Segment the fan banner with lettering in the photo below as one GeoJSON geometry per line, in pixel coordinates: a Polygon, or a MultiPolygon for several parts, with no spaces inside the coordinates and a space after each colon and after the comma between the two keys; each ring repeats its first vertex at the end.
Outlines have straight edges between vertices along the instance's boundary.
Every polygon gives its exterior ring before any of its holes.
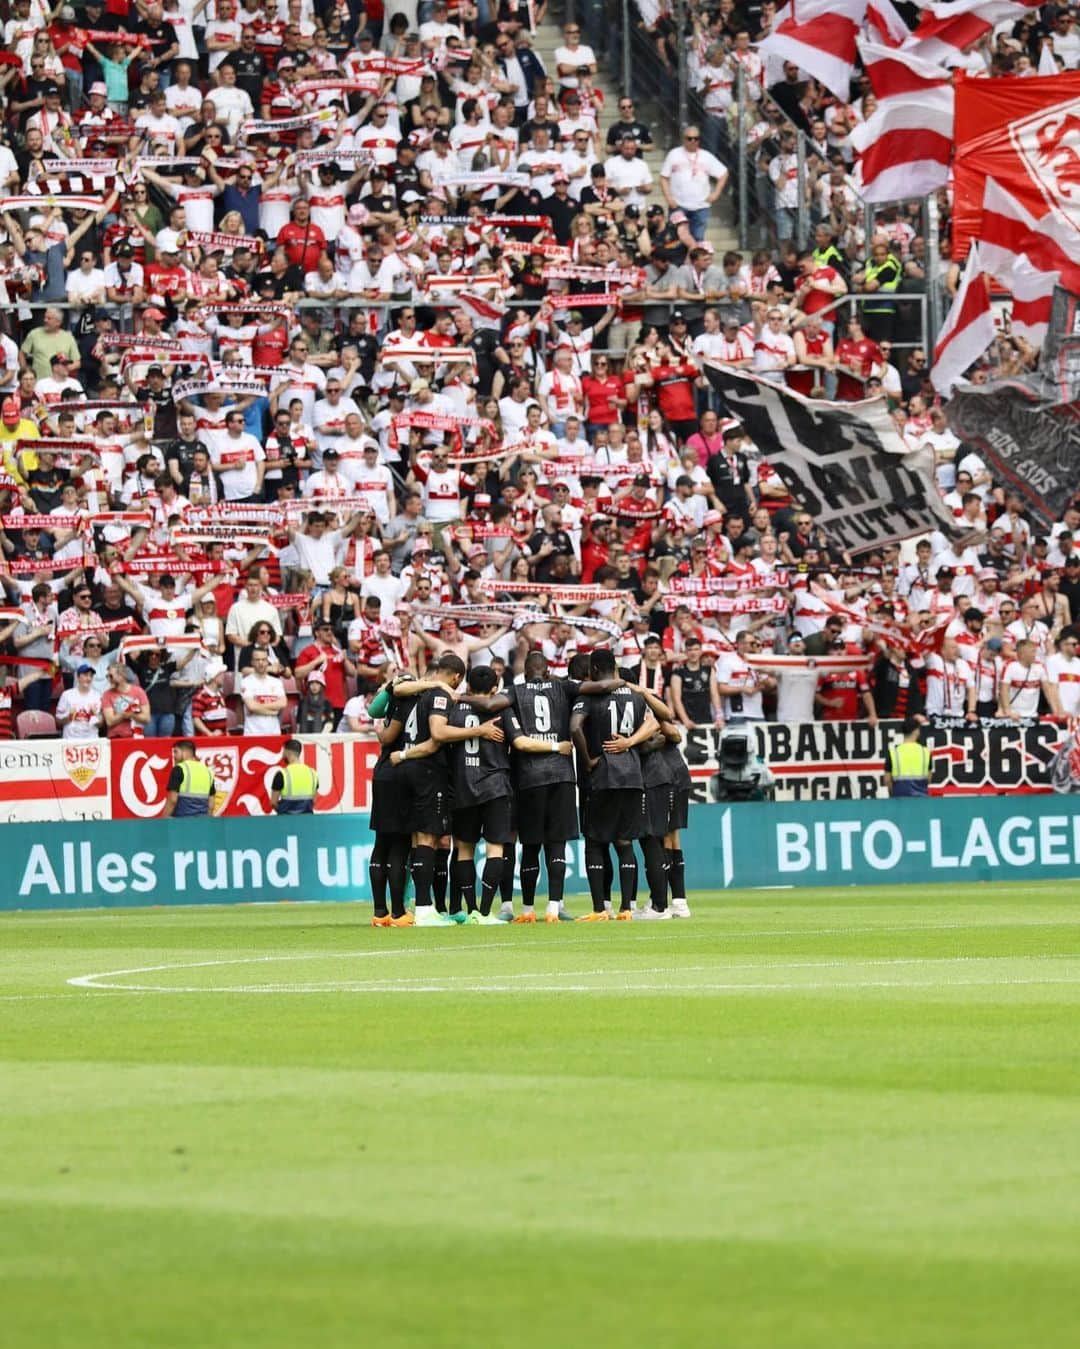
{"type": "Polygon", "coordinates": [[[955,75],[955,110],[954,197],[952,256],[958,260],[965,257],[971,240],[979,238],[986,177],[992,177],[1038,220],[1052,214],[1060,226],[1056,237],[1064,246],[1071,233],[1080,254],[1080,72],[1070,71],[1052,76],[973,79],[958,70],[955,75]]]}
{"type": "Polygon", "coordinates": [[[806,399],[785,387],[754,375],[706,361],[703,369],[729,411],[742,425],[794,497],[810,513],[832,541],[852,554],[936,529],[950,535],[954,532],[955,519],[943,504],[935,484],[933,452],[929,449],[911,450],[896,430],[884,398],[845,404],[806,399]]]}

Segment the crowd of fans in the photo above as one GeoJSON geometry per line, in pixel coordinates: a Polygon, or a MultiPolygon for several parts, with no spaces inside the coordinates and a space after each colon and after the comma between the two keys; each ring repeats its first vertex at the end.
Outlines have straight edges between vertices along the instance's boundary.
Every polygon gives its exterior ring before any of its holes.
{"type": "MultiPolygon", "coordinates": [[[[530,647],[541,647],[558,675],[574,653],[604,643],[689,726],[771,716],[792,719],[1075,712],[1080,693],[1072,625],[1080,616],[1079,510],[1040,539],[976,454],[956,441],[934,401],[921,346],[893,360],[903,318],[887,300],[840,324],[836,300],[888,271],[909,286],[920,240],[902,207],[883,216],[862,262],[834,208],[848,189],[831,151],[812,242],[752,256],[715,252],[706,235],[728,171],[688,125],[655,179],[645,159],[654,135],[630,98],[604,108],[593,53],[568,23],[549,71],[535,52],[524,5],[421,3],[387,14],[306,0],[68,6],[13,0],[0,76],[5,121],[0,374],[1,735],[57,731],[68,737],[366,730],[368,698],[393,675],[449,651],[512,678],[530,647]],[[942,494],[978,541],[957,553],[943,535],[850,558],[827,538],[715,395],[702,371],[711,358],[841,401],[884,392],[901,435],[934,448],[942,494]],[[872,655],[870,668],[768,670],[767,653],[872,655]],[[918,633],[948,618],[946,642],[923,648],[918,633]]],[[[743,60],[745,29],[724,0],[701,31],[743,60]]],[[[983,374],[1007,369],[1019,349],[1005,337],[983,374]]],[[[758,138],[784,154],[784,130],[758,138]]]]}

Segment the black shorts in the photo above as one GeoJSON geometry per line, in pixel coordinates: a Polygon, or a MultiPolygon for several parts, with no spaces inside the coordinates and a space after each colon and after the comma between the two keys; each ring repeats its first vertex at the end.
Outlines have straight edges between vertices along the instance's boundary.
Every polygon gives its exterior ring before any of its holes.
{"type": "Polygon", "coordinates": [[[449,832],[450,822],[451,797],[448,782],[444,775],[430,773],[420,763],[406,765],[398,792],[403,832],[428,834],[440,837],[449,832]]]}
{"type": "Polygon", "coordinates": [[[688,810],[691,793],[691,788],[675,787],[672,792],[671,811],[667,829],[668,833],[688,828],[688,810]]]}
{"type": "Polygon", "coordinates": [[[568,781],[521,789],[516,792],[516,811],[519,842],[528,845],[562,842],[578,837],[578,818],[575,783],[568,781]]]}
{"type": "Polygon", "coordinates": [[[600,789],[589,793],[587,838],[596,842],[605,843],[635,839],[643,835],[645,826],[644,793],[642,789],[600,789]]]}
{"type": "Polygon", "coordinates": [[[482,803],[467,805],[452,811],[451,831],[455,839],[475,845],[482,837],[489,843],[507,844],[514,837],[511,816],[511,799],[507,796],[502,796],[482,803]]]}
{"type": "Polygon", "coordinates": [[[643,831],[645,837],[661,838],[669,832],[669,823],[672,812],[672,801],[673,789],[670,783],[663,783],[645,788],[645,819],[643,831]]]}
{"type": "Polygon", "coordinates": [[[390,767],[375,771],[372,781],[371,798],[372,802],[369,821],[372,832],[385,834],[408,833],[402,808],[400,786],[404,774],[402,768],[390,767]]]}

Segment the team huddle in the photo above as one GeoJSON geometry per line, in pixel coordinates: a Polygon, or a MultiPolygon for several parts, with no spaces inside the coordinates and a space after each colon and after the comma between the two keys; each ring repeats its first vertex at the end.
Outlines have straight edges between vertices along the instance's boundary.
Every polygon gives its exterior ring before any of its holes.
{"type": "Polygon", "coordinates": [[[550,676],[546,657],[537,650],[526,655],[522,679],[502,689],[491,666],[466,667],[456,654],[445,652],[421,680],[405,677],[389,688],[377,733],[382,749],[373,773],[371,823],[375,838],[370,864],[375,926],[449,926],[460,923],[535,923],[541,853],[547,873],[546,923],[575,921],[565,908],[566,844],[582,835],[592,911],[577,921],[689,918],[680,830],[686,827],[691,782],[672,713],[662,701],[618,672],[612,651],[604,649],[572,657],[568,679],[550,676]],[[649,898],[636,906],[639,873],[635,841],[641,851],[649,898]],[[522,909],[515,918],[513,906],[514,877],[519,845],[522,909]],[[412,871],[414,914],[406,910],[407,875],[412,871]],[[475,848],[483,838],[486,854],[478,877],[475,848]],[[611,900],[617,864],[619,908],[611,900]]]}

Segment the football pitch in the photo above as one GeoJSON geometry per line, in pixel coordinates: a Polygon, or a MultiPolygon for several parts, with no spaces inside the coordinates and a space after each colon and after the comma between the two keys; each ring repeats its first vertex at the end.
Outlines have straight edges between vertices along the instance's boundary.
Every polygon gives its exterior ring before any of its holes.
{"type": "Polygon", "coordinates": [[[0,1278],[4,1347],[247,1346],[693,1347],[1052,1346],[1080,1343],[1080,911],[1075,882],[1052,885],[812,890],[692,895],[692,922],[437,929],[371,929],[369,906],[316,905],[0,916],[0,1278]]]}

